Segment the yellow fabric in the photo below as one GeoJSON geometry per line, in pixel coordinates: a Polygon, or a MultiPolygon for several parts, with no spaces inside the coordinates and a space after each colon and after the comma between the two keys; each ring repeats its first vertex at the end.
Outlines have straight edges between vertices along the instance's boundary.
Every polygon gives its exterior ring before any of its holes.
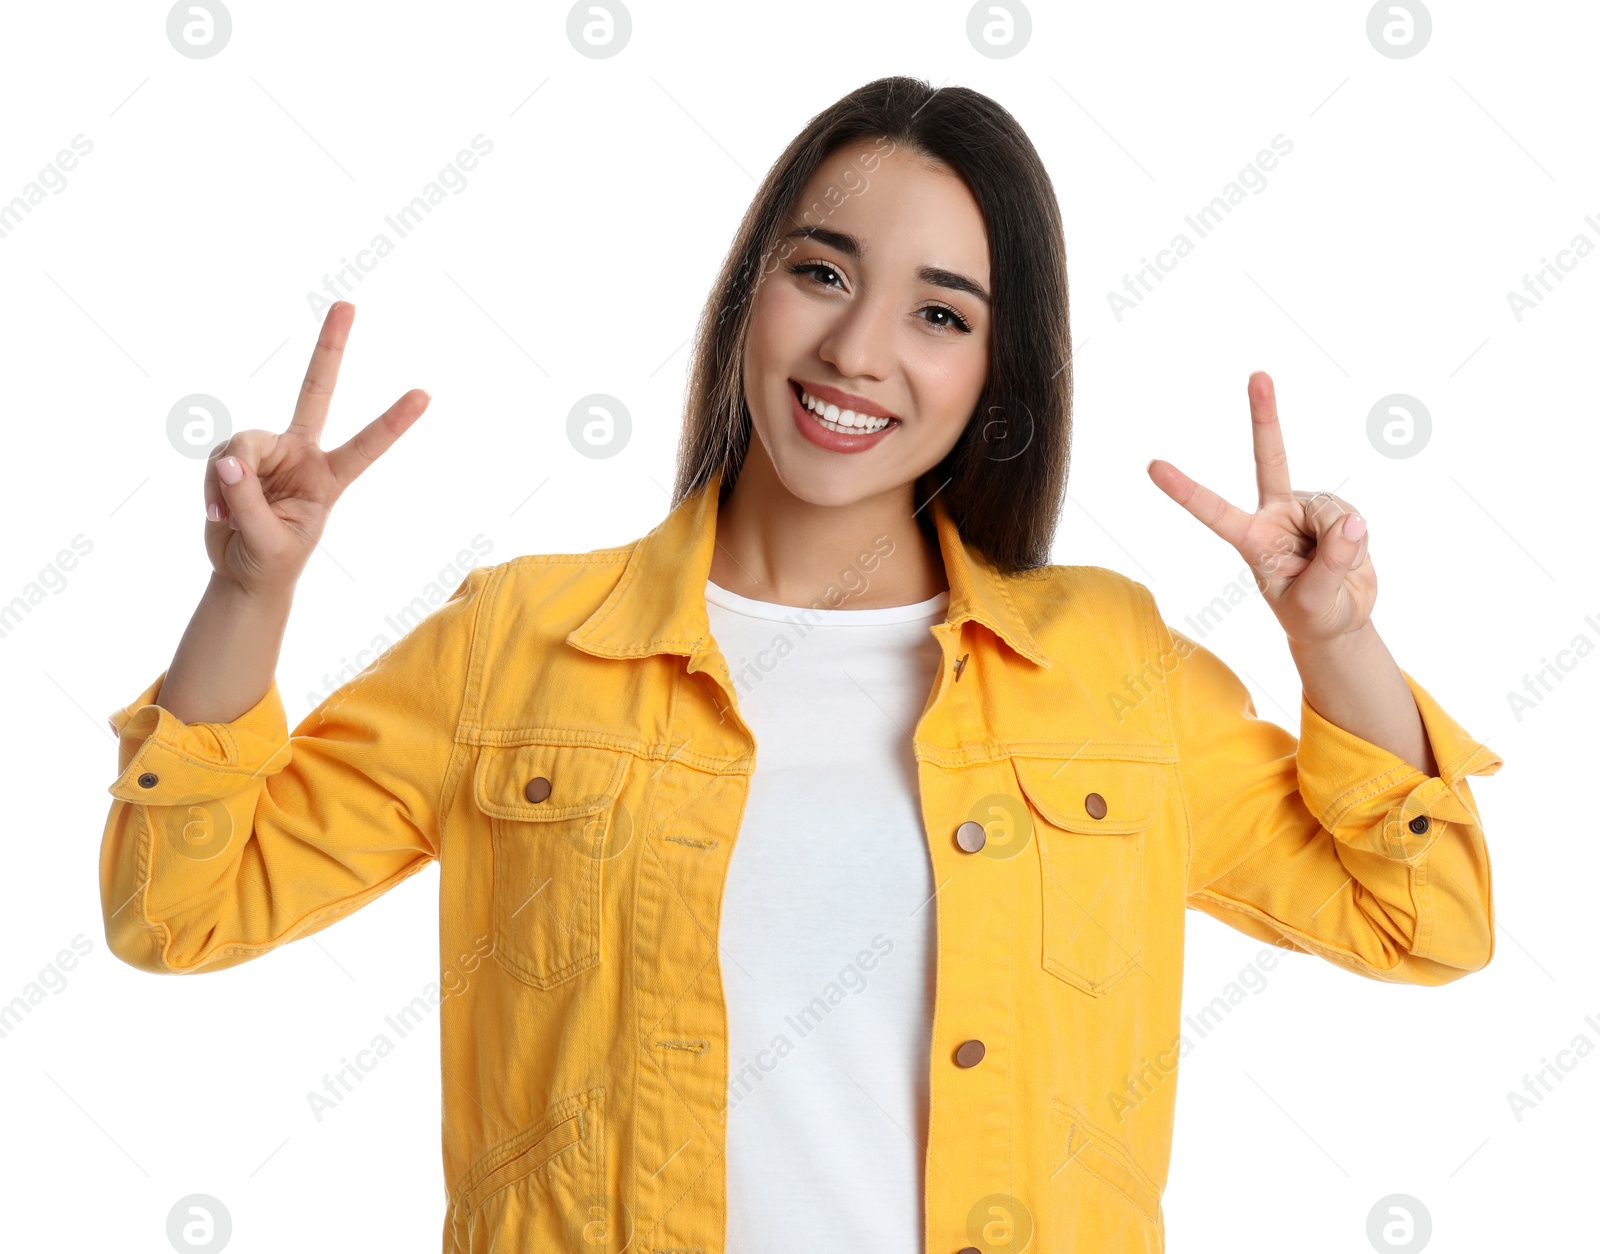
{"type": "MultiPolygon", "coordinates": [[[[232,966],[328,926],[434,860],[439,860],[446,1254],[516,1249],[723,1251],[725,1114],[730,1066],[717,940],[721,894],[758,751],[708,627],[703,592],[715,541],[716,480],[632,544],[576,555],[529,555],[472,571],[445,604],[288,732],[277,685],[234,722],[185,725],[152,701],[166,672],[111,718],[121,749],[100,861],[108,947],[127,963],[152,972],[206,972],[232,966]]],[[[1466,776],[1496,772],[1502,760],[1467,735],[1408,674],[1441,774],[1433,779],[1302,707],[1302,738],[1257,717],[1244,685],[1208,649],[1164,625],[1145,586],[1102,568],[1064,566],[1004,578],[966,548],[937,497],[932,507],[950,589],[947,621],[932,626],[944,659],[913,739],[936,892],[937,984],[931,1053],[925,1239],[930,1254],[1009,1249],[1159,1251],[1172,1128],[1186,906],[1289,951],[1309,952],[1369,978],[1436,986],[1483,967],[1494,953],[1489,859],[1466,776]],[[969,819],[985,827],[984,847],[966,853],[954,834],[969,819]],[[957,1067],[955,1049],[971,1038],[986,1046],[977,1066],[957,1067]]],[[[841,589],[862,586],[880,556],[864,546],[861,570],[841,575],[841,589]]]]}

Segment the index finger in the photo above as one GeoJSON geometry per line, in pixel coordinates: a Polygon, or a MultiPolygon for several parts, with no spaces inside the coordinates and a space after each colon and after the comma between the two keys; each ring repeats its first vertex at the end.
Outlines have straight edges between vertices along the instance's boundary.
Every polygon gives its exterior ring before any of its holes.
{"type": "Polygon", "coordinates": [[[1170,463],[1160,459],[1153,459],[1146,467],[1150,477],[1165,493],[1216,534],[1242,552],[1242,545],[1248,532],[1251,516],[1182,472],[1170,463]]]}
{"type": "Polygon", "coordinates": [[[354,313],[353,304],[339,300],[331,306],[324,320],[305,375],[288,432],[299,434],[314,444],[318,443],[327,417],[331,394],[335,386],[341,361],[354,313]]]}

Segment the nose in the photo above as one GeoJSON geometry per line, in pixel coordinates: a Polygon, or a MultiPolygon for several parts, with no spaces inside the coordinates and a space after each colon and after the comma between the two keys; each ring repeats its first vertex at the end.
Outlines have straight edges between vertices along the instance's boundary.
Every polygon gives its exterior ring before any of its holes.
{"type": "Polygon", "coordinates": [[[881,381],[889,377],[895,352],[898,333],[891,314],[869,295],[863,294],[843,308],[819,346],[819,356],[836,370],[842,379],[871,379],[881,381]]]}

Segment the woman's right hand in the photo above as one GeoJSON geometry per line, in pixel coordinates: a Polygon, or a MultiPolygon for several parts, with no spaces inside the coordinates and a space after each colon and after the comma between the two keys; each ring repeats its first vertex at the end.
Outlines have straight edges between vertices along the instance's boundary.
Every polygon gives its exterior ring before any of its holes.
{"type": "Polygon", "coordinates": [[[203,485],[208,520],[205,531],[206,549],[216,573],[249,593],[281,597],[291,593],[322,533],[330,509],[345,489],[419,418],[431,399],[422,389],[412,389],[339,448],[325,452],[318,446],[354,312],[352,304],[340,301],[328,310],[302,386],[290,426],[281,434],[258,430],[239,431],[211,451],[203,485]]]}

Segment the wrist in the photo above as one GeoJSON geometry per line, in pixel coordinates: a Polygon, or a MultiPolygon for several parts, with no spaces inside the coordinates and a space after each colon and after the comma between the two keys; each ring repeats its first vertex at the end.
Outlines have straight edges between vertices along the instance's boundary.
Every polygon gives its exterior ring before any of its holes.
{"type": "Polygon", "coordinates": [[[233,609],[287,614],[292,605],[295,588],[293,584],[279,589],[248,588],[232,577],[213,571],[205,595],[206,599],[233,609]]]}
{"type": "Polygon", "coordinates": [[[1381,642],[1370,617],[1358,627],[1335,636],[1309,639],[1288,635],[1288,643],[1292,656],[1297,660],[1312,658],[1332,660],[1344,660],[1370,654],[1375,646],[1381,646],[1381,642]]]}

